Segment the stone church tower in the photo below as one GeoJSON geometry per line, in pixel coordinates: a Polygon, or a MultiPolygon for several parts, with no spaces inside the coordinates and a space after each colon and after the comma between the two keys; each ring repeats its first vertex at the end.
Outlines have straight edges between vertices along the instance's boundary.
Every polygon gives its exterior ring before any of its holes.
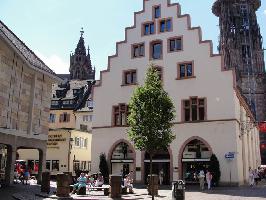
{"type": "Polygon", "coordinates": [[[256,12],[261,5],[261,0],[217,0],[214,4],[212,10],[215,15],[219,17],[220,33],[220,43],[218,48],[224,59],[224,64],[226,69],[234,68],[236,72],[238,86],[246,98],[258,121],[266,121],[266,100],[265,89],[266,91],[265,74],[264,51],[262,44],[262,38],[259,26],[257,22],[256,12]]]}
{"type": "Polygon", "coordinates": [[[92,69],[92,66],[90,57],[89,46],[88,48],[88,52],[86,55],[86,50],[83,36],[84,32],[82,28],[81,33],[81,35],[79,41],[75,50],[75,53],[70,55],[70,70],[69,68],[70,74],[70,80],[95,80],[95,69],[92,69]]]}

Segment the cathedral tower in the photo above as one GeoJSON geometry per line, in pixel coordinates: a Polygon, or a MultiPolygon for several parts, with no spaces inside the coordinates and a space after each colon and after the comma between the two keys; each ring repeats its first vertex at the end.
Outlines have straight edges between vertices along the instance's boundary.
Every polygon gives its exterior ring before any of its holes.
{"type": "Polygon", "coordinates": [[[264,53],[262,45],[262,38],[259,26],[257,22],[256,12],[261,5],[261,0],[217,0],[214,4],[212,10],[215,15],[219,17],[220,33],[220,38],[218,50],[223,55],[225,68],[228,69],[234,68],[236,72],[237,82],[238,86],[246,98],[251,108],[256,115],[258,121],[262,121],[266,120],[266,111],[265,88],[265,74],[264,53]]]}
{"type": "Polygon", "coordinates": [[[75,53],[70,55],[70,70],[69,68],[70,74],[70,79],[73,80],[95,80],[95,69],[92,69],[92,66],[90,57],[89,46],[88,48],[88,52],[86,55],[86,50],[83,36],[84,32],[82,28],[81,33],[81,35],[79,41],[75,50],[75,53]]]}

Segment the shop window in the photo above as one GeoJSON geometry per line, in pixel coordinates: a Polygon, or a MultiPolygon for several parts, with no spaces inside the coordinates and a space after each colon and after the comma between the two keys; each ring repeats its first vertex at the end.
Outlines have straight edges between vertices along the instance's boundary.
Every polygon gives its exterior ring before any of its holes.
{"type": "Polygon", "coordinates": [[[143,35],[150,35],[155,33],[155,31],[154,22],[151,22],[143,24],[143,35]]]}
{"type": "Polygon", "coordinates": [[[190,78],[194,78],[194,67],[192,62],[187,62],[189,63],[184,63],[178,64],[178,75],[177,79],[183,79],[190,78]]]}
{"type": "Polygon", "coordinates": [[[153,41],[152,43],[151,41],[150,49],[151,47],[150,51],[151,49],[151,58],[154,59],[162,59],[162,51],[163,53],[162,48],[162,41],[153,41]]]}
{"type": "Polygon", "coordinates": [[[52,160],[52,171],[59,171],[59,160],[52,160]]]}
{"type": "Polygon", "coordinates": [[[181,37],[178,37],[174,38],[168,39],[168,46],[169,52],[173,52],[182,50],[182,39],[181,37]]]}
{"type": "Polygon", "coordinates": [[[46,170],[50,171],[51,169],[51,160],[46,160],[46,170]]]}
{"type": "Polygon", "coordinates": [[[172,20],[170,19],[163,19],[159,21],[159,25],[160,29],[159,29],[161,33],[163,32],[167,32],[172,31],[172,20]]]}
{"type": "Polygon", "coordinates": [[[183,100],[183,121],[197,121],[206,120],[206,99],[202,98],[198,98],[197,97],[187,100],[183,100]]]}
{"type": "Polygon", "coordinates": [[[124,85],[136,84],[136,77],[137,79],[136,75],[137,77],[136,72],[136,70],[131,70],[127,71],[124,71],[124,85]]]}
{"type": "Polygon", "coordinates": [[[135,58],[142,57],[146,54],[145,53],[144,43],[139,43],[141,44],[136,44],[132,45],[132,57],[135,58]]]}
{"type": "Polygon", "coordinates": [[[124,104],[119,104],[118,106],[114,106],[113,109],[113,125],[116,126],[126,126],[127,124],[127,117],[129,113],[128,108],[128,106],[124,104]]]}
{"type": "Polygon", "coordinates": [[[153,10],[154,14],[154,18],[156,18],[156,19],[161,17],[161,7],[159,6],[154,6],[153,10]]]}
{"type": "Polygon", "coordinates": [[[56,118],[56,114],[54,114],[50,113],[49,119],[49,123],[55,123],[56,118]]]}
{"type": "Polygon", "coordinates": [[[70,114],[66,113],[62,113],[64,114],[60,114],[60,118],[59,121],[60,123],[65,122],[69,122],[70,120],[70,114]]]}

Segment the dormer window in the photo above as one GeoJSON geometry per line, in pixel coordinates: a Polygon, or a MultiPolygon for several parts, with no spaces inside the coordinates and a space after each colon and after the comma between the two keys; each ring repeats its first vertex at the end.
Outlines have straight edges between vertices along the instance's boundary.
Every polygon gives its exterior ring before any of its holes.
{"type": "Polygon", "coordinates": [[[79,93],[79,89],[73,89],[73,95],[75,96],[79,93]]]}
{"type": "Polygon", "coordinates": [[[53,100],[52,102],[51,100],[51,105],[53,106],[57,106],[59,104],[58,101],[53,100]]]}

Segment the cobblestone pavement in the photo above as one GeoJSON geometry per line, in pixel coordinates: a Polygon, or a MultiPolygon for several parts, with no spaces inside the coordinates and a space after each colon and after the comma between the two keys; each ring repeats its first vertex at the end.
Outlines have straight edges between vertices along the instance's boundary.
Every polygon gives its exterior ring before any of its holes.
{"type": "MultiPolygon", "coordinates": [[[[253,188],[247,187],[224,187],[218,188],[211,190],[199,191],[197,187],[190,187],[186,192],[185,199],[188,200],[262,200],[266,200],[266,185],[261,185],[253,188]]],[[[50,200],[55,199],[55,196],[50,196],[49,198],[45,198],[34,195],[40,193],[40,187],[33,182],[31,186],[18,184],[7,188],[0,188],[0,200],[14,200],[13,196],[20,200],[50,200]]],[[[151,199],[151,197],[147,195],[147,191],[144,186],[140,186],[134,189],[135,194],[123,195],[121,199],[124,200],[140,200],[151,199]]],[[[88,195],[84,196],[78,196],[74,195],[72,196],[74,200],[108,200],[112,199],[102,195],[104,191],[91,191],[88,195]]],[[[170,187],[166,187],[159,190],[159,196],[154,199],[172,200],[170,187]]],[[[50,186],[54,186],[53,182],[50,186]]],[[[54,189],[52,187],[52,192],[54,189]]]]}

